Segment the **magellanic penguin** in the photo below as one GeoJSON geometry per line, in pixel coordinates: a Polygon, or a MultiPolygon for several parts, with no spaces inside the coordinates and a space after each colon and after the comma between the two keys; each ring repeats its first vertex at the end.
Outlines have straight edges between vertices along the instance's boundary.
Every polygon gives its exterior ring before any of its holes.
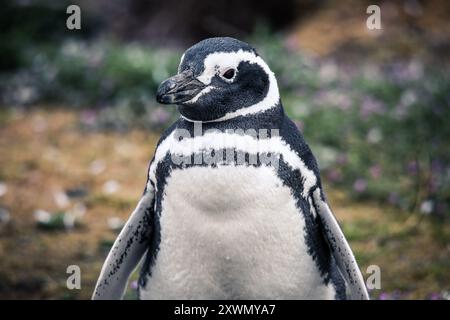
{"type": "Polygon", "coordinates": [[[368,299],[368,293],[353,254],[325,198],[315,157],[294,124],[284,113],[275,75],[264,61],[250,45],[232,38],[210,38],[197,43],[185,52],[179,65],[178,74],[162,82],[157,91],[157,101],[164,104],[176,104],[181,117],[166,130],[159,142],[149,167],[147,183],[142,197],[114,244],[104,264],[93,295],[93,299],[120,299],[124,293],[129,276],[144,256],[138,286],[140,299],[368,299]]]}

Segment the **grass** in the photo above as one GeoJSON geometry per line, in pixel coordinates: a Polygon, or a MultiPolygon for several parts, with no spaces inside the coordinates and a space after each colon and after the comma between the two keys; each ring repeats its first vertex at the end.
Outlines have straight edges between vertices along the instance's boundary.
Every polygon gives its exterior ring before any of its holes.
{"type": "MultiPolygon", "coordinates": [[[[137,202],[145,184],[148,162],[151,158],[158,135],[141,129],[122,133],[106,133],[80,130],[79,115],[76,111],[65,111],[61,108],[37,108],[26,112],[0,111],[0,181],[6,184],[8,189],[5,195],[0,197],[0,207],[8,210],[12,216],[8,224],[0,224],[0,298],[11,299],[16,298],[39,299],[86,299],[90,297],[102,264],[117,232],[110,229],[107,222],[109,217],[119,217],[125,220],[137,202]],[[77,203],[86,206],[86,212],[81,221],[81,226],[69,231],[64,230],[48,231],[38,228],[32,213],[38,209],[54,212],[69,211],[77,203]],[[81,267],[82,290],[68,290],[65,285],[67,277],[66,268],[73,263],[81,267]],[[55,192],[68,189],[84,189],[86,195],[69,199],[69,203],[61,208],[55,201],[55,192]],[[120,185],[119,192],[112,194],[104,193],[104,183],[115,179],[120,185]],[[95,174],[90,169],[95,160],[104,162],[104,170],[95,174]]],[[[341,190],[328,188],[331,205],[355,253],[363,271],[370,265],[379,265],[382,273],[382,289],[371,291],[372,297],[425,298],[450,290],[450,225],[439,223],[427,216],[411,214],[374,202],[360,202],[349,198],[341,190]]],[[[133,290],[129,289],[125,298],[135,298],[133,290]]]]}
{"type": "MultiPolygon", "coordinates": [[[[356,199],[371,199],[419,213],[424,211],[449,221],[450,195],[450,171],[449,144],[450,127],[447,123],[450,118],[449,98],[450,80],[448,67],[419,57],[388,61],[373,59],[360,59],[347,63],[332,58],[318,59],[299,51],[289,49],[283,37],[263,28],[248,39],[258,50],[276,75],[285,109],[307,137],[319,159],[323,173],[334,187],[344,188],[356,199]]],[[[41,103],[61,103],[66,108],[79,109],[84,107],[83,124],[90,129],[99,130],[126,131],[131,129],[144,128],[151,132],[167,127],[176,114],[175,109],[156,107],[154,95],[159,84],[170,75],[175,74],[182,52],[176,49],[158,48],[136,43],[122,43],[106,38],[95,40],[70,39],[47,46],[33,46],[21,53],[23,60],[20,68],[0,73],[0,102],[6,106],[31,106],[41,103]]]]}

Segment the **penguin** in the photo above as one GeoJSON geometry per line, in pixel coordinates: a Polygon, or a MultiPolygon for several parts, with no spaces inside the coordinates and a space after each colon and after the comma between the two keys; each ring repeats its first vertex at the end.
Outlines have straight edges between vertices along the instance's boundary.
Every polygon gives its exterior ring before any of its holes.
{"type": "Polygon", "coordinates": [[[176,105],[181,117],[162,134],[149,166],[146,185],[142,197],[115,242],[104,263],[92,299],[120,299],[124,294],[129,276],[142,260],[138,286],[138,298],[144,299],[369,299],[363,278],[351,249],[329,206],[322,186],[317,162],[299,130],[284,112],[275,75],[254,48],[242,41],[227,37],[205,39],[192,46],[182,55],[177,74],[162,82],[158,88],[156,98],[159,103],[176,105]]]}

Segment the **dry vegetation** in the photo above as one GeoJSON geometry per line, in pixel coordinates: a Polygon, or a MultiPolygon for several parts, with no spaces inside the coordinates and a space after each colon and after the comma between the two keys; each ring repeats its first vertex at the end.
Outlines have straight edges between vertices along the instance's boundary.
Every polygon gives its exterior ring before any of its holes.
{"type": "MultiPolygon", "coordinates": [[[[143,131],[132,131],[125,134],[111,133],[85,132],[79,128],[78,113],[53,109],[38,109],[30,112],[0,113],[0,181],[7,185],[8,190],[0,199],[0,207],[6,208],[11,213],[11,221],[0,225],[0,298],[44,298],[89,299],[102,263],[116,234],[108,225],[108,218],[117,216],[126,219],[139,198],[145,183],[147,166],[158,137],[143,131]],[[69,210],[77,203],[86,205],[86,211],[80,226],[72,230],[47,231],[37,227],[33,212],[38,209],[54,212],[69,210]],[[68,290],[65,285],[67,265],[78,264],[82,271],[82,290],[68,290]],[[85,190],[86,195],[72,199],[62,208],[57,206],[54,197],[55,193],[70,189],[85,190]],[[120,188],[115,194],[104,194],[104,183],[112,179],[119,183],[120,188]],[[105,164],[104,170],[95,174],[91,171],[92,162],[98,160],[105,164]]],[[[382,290],[374,290],[371,296],[386,298],[431,298],[439,296],[450,288],[449,266],[450,238],[450,225],[439,224],[424,216],[410,215],[370,203],[352,203],[339,191],[329,190],[332,206],[347,235],[364,271],[368,265],[375,264],[382,268],[382,290]]],[[[135,297],[131,289],[126,297],[135,297]]]]}

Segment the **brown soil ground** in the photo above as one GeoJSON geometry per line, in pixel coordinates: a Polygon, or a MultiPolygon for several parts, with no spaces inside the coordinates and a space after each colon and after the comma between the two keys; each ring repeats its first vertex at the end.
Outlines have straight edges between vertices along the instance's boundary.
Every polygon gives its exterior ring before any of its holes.
{"type": "MultiPolygon", "coordinates": [[[[79,129],[77,113],[51,109],[39,109],[25,113],[13,113],[0,112],[0,181],[7,184],[7,193],[0,197],[0,207],[6,208],[12,216],[8,224],[0,224],[0,298],[11,299],[19,298],[34,299],[89,299],[103,261],[116,235],[108,226],[107,219],[114,216],[126,219],[136,204],[145,184],[147,166],[159,135],[137,130],[125,134],[85,132],[79,129]],[[37,227],[33,212],[38,209],[54,212],[59,211],[54,199],[54,191],[80,187],[87,189],[88,195],[75,201],[83,203],[87,209],[80,227],[72,230],[45,231],[37,227]],[[66,268],[70,265],[77,265],[81,267],[82,290],[68,290],[66,286],[66,268]],[[104,194],[102,185],[110,179],[118,181],[121,187],[117,193],[110,195],[104,194]],[[103,160],[106,166],[104,171],[96,175],[90,172],[89,168],[93,160],[103,160]]],[[[375,264],[381,268],[381,290],[374,290],[371,294],[375,299],[382,293],[396,292],[399,298],[429,298],[432,293],[448,292],[450,288],[450,240],[450,226],[433,222],[427,217],[412,215],[373,203],[353,203],[339,190],[329,190],[331,204],[338,219],[341,223],[366,277],[366,267],[375,264]]],[[[135,297],[133,290],[128,289],[127,298],[135,297]]]]}

